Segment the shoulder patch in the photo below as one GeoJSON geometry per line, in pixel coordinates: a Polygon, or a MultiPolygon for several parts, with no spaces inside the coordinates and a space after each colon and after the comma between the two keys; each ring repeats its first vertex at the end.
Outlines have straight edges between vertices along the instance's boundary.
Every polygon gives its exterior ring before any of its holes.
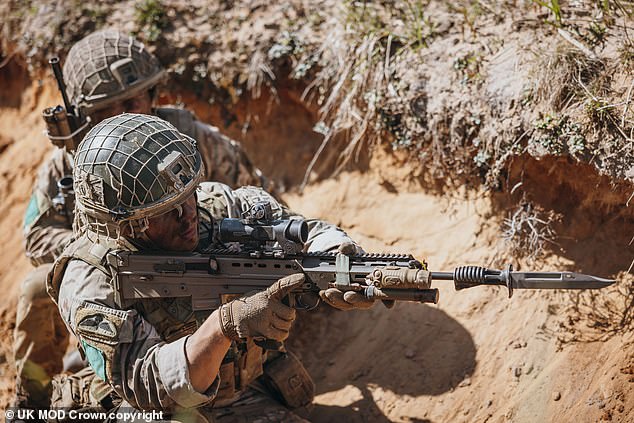
{"type": "Polygon", "coordinates": [[[75,316],[75,327],[77,334],[86,339],[95,342],[110,345],[115,345],[121,343],[131,342],[133,325],[132,318],[126,311],[113,309],[95,304],[84,302],[77,309],[75,316]]]}

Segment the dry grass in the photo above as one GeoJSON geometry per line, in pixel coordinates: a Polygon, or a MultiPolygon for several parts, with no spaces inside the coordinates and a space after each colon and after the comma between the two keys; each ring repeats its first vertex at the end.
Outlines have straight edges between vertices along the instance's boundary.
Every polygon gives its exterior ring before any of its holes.
{"type": "Polygon", "coordinates": [[[324,40],[316,56],[320,58],[321,69],[303,94],[305,99],[318,100],[324,136],[322,144],[308,167],[304,183],[306,183],[313,167],[323,151],[336,135],[345,138],[345,146],[339,155],[336,171],[340,170],[352,160],[356,160],[363,146],[375,146],[380,140],[383,131],[390,129],[384,110],[393,98],[401,97],[397,90],[396,72],[403,63],[404,59],[427,45],[432,36],[433,25],[424,18],[424,10],[430,1],[408,0],[388,3],[344,2],[330,25],[333,29],[324,40]]]}
{"type": "Polygon", "coordinates": [[[556,234],[553,228],[552,224],[561,218],[553,212],[546,212],[542,210],[526,200],[522,200],[518,207],[504,219],[502,231],[502,237],[506,243],[512,256],[517,256],[526,257],[530,262],[537,260],[545,255],[549,246],[555,244],[556,234]]]}
{"type": "Polygon", "coordinates": [[[563,304],[571,304],[559,315],[564,316],[560,322],[561,331],[554,333],[560,343],[605,341],[616,335],[634,332],[634,280],[632,275],[626,272],[621,272],[617,277],[617,282],[612,286],[604,289],[562,293],[566,298],[563,304]]]}

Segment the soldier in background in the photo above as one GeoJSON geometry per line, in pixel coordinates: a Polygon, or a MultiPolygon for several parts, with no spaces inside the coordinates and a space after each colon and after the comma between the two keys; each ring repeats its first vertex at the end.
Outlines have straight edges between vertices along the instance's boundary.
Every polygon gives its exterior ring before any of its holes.
{"type": "MultiPolygon", "coordinates": [[[[241,216],[256,204],[269,203],[274,219],[299,218],[261,188],[247,187],[234,190],[220,183],[200,183],[205,168],[192,140],[176,131],[169,123],[148,115],[124,114],[103,121],[88,133],[79,147],[75,158],[74,179],[77,202],[76,237],[56,261],[48,278],[49,293],[57,303],[63,320],[78,339],[93,371],[74,376],[55,378],[52,406],[113,410],[117,407],[131,407],[137,410],[163,410],[175,420],[233,422],[278,422],[305,421],[290,410],[311,404],[314,390],[313,382],[301,363],[292,354],[263,350],[253,339],[286,340],[296,311],[282,302],[288,292],[304,284],[304,274],[296,274],[283,278],[264,291],[252,292],[233,300],[225,297],[219,309],[213,311],[193,311],[190,298],[143,298],[125,306],[118,301],[114,270],[106,258],[112,250],[145,251],[202,251],[222,247],[208,229],[214,220],[241,216]],[[112,151],[116,145],[125,160],[118,160],[107,154],[100,159],[102,153],[112,151]]],[[[335,250],[344,246],[353,254],[359,248],[340,228],[322,221],[309,219],[305,252],[335,250]]],[[[374,302],[355,292],[345,293],[331,287],[320,294],[326,302],[337,308],[367,308],[374,302]]]]}
{"type": "MultiPolygon", "coordinates": [[[[203,179],[225,183],[233,188],[245,185],[265,186],[265,180],[259,170],[253,166],[239,144],[223,135],[216,128],[201,122],[188,110],[164,107],[152,108],[157,95],[157,85],[164,77],[165,73],[155,57],[137,40],[113,30],[95,32],[72,46],[64,65],[63,72],[70,100],[95,125],[105,118],[127,112],[156,115],[170,122],[181,132],[196,140],[206,169],[203,179]]],[[[44,408],[48,401],[51,377],[62,370],[62,361],[68,342],[67,330],[59,319],[57,310],[45,292],[45,277],[52,264],[72,237],[73,208],[74,200],[71,185],[73,150],[64,148],[55,150],[50,158],[41,168],[25,215],[24,230],[26,241],[26,254],[36,268],[27,277],[22,285],[18,304],[14,337],[14,349],[18,378],[18,404],[44,408]]],[[[118,154],[113,150],[109,154],[118,154]]]]}

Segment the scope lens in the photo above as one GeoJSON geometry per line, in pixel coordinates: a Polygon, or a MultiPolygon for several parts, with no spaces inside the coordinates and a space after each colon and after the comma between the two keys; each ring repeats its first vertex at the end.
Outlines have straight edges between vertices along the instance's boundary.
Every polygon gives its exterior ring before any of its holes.
{"type": "Polygon", "coordinates": [[[307,223],[303,220],[293,220],[288,226],[286,230],[286,237],[291,241],[300,243],[304,244],[307,240],[308,236],[308,227],[307,223]]]}

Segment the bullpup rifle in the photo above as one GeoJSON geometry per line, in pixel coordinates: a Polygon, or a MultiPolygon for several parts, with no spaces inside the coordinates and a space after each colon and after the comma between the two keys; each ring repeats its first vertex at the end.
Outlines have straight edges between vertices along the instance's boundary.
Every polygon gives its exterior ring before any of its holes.
{"type": "Polygon", "coordinates": [[[433,281],[453,281],[456,290],[485,285],[506,286],[510,298],[515,290],[530,289],[599,289],[610,285],[616,281],[572,272],[517,272],[509,265],[505,270],[496,270],[478,266],[459,266],[452,272],[432,272],[427,269],[427,265],[408,254],[359,254],[351,256],[336,252],[301,252],[308,235],[308,225],[302,220],[221,219],[213,223],[213,238],[228,248],[213,248],[201,253],[155,253],[120,251],[111,253],[108,262],[117,269],[116,283],[119,302],[123,307],[141,299],[165,297],[191,297],[193,311],[214,310],[227,301],[254,290],[264,290],[280,278],[302,272],[306,278],[305,284],[289,296],[289,304],[299,309],[312,309],[319,304],[318,291],[333,287],[346,291],[356,291],[373,300],[387,300],[438,303],[439,290],[431,287],[433,281]]]}

